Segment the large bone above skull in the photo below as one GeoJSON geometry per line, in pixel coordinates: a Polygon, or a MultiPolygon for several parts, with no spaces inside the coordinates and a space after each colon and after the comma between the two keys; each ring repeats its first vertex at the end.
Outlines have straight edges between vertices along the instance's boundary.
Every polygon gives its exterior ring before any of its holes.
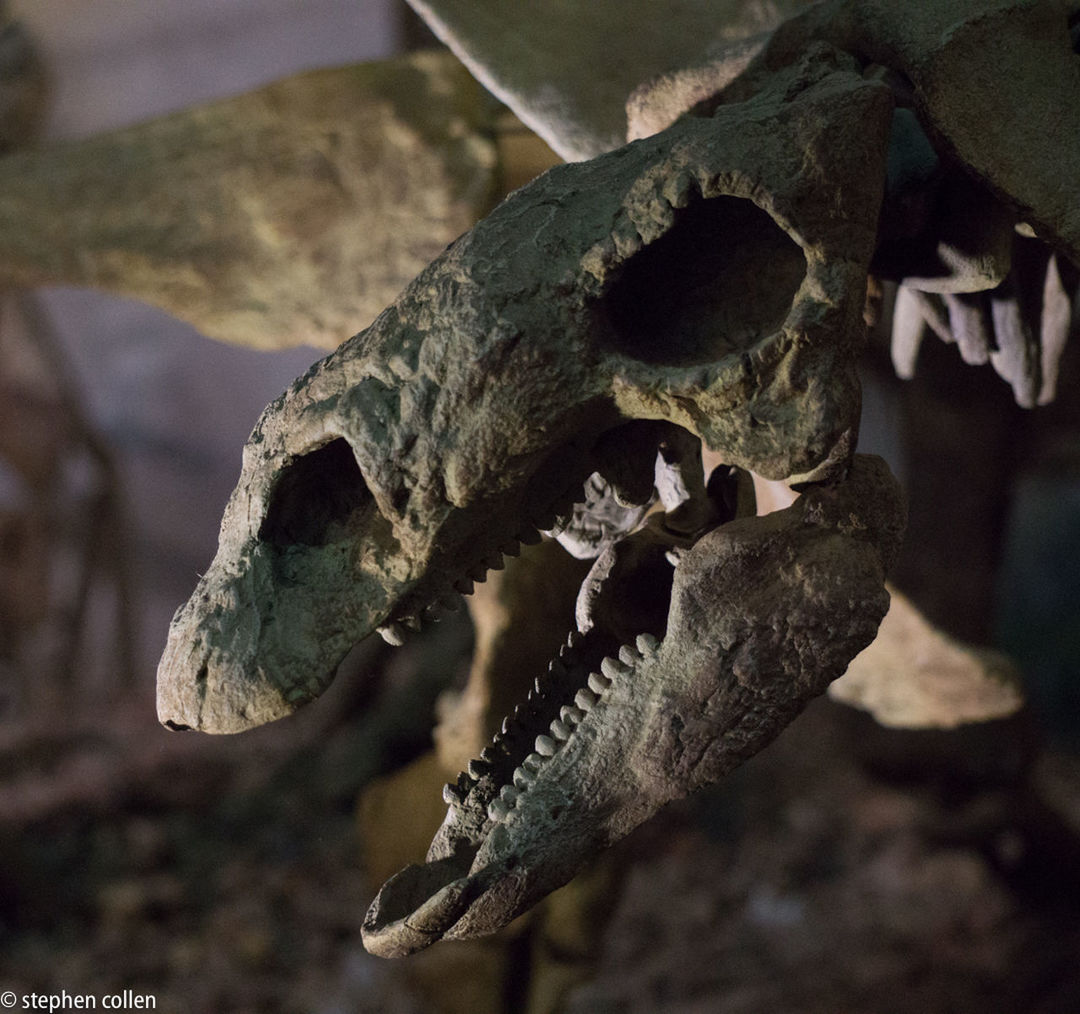
{"type": "Polygon", "coordinates": [[[862,310],[881,197],[892,99],[886,86],[863,78],[852,59],[820,45],[751,98],[586,163],[557,167],[506,201],[422,273],[372,326],[317,365],[264,413],[245,450],[241,479],[224,515],[218,556],[174,620],[159,671],[159,716],[170,727],[230,733],[281,717],[320,694],[351,645],[380,627],[411,626],[456,587],[462,589],[574,500],[590,473],[607,471],[616,488],[626,488],[627,446],[638,446],[640,466],[651,477],[657,442],[647,442],[654,420],[683,426],[734,464],[772,478],[808,480],[842,476],[854,444],[860,405],[854,361],[863,336],[862,310]]]}

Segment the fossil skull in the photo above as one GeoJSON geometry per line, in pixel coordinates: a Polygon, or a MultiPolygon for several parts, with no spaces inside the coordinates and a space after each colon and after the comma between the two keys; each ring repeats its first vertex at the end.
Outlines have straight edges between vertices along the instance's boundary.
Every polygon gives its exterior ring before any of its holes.
{"type": "Polygon", "coordinates": [[[323,691],[349,647],[377,629],[394,641],[526,541],[560,522],[566,546],[597,558],[579,600],[579,632],[484,754],[445,792],[449,811],[425,861],[386,883],[364,921],[365,945],[388,957],[497,929],[575,873],[585,860],[672,800],[716,779],[765,744],[871,640],[888,603],[882,584],[904,523],[898,490],[881,463],[853,456],[860,404],[855,368],[869,267],[955,302],[968,355],[996,353],[1022,401],[1041,397],[1047,379],[1019,326],[1017,348],[982,349],[964,298],[1009,285],[1020,219],[1066,258],[1080,250],[1073,177],[1078,103],[1055,104],[1060,83],[1076,95],[1080,74],[1070,37],[1074,3],[970,0],[953,5],[826,0],[703,72],[665,79],[660,110],[638,94],[639,141],[590,161],[559,167],[515,194],[427,268],[371,326],[315,367],[267,410],[250,439],[214,562],[174,621],[159,672],[159,715],[168,726],[230,733],[285,715],[323,691]],[[733,516],[717,482],[694,472],[685,444],[698,439],[731,466],[805,487],[795,504],[765,517],[733,516]],[[1028,95],[988,101],[986,119],[971,116],[966,95],[973,80],[998,82],[998,63],[1016,64],[1028,95]],[[641,521],[656,489],[666,510],[641,521]],[[1024,153],[1022,164],[999,158],[1003,148],[1024,153]]]}
{"type": "Polygon", "coordinates": [[[217,557],[173,622],[159,671],[158,714],[169,727],[232,733],[286,715],[322,692],[351,645],[381,627],[394,636],[429,612],[563,512],[591,473],[599,472],[626,496],[654,471],[656,422],[682,426],[734,464],[776,479],[811,481],[842,475],[854,446],[860,403],[854,360],[860,344],[867,265],[873,253],[892,103],[888,87],[863,77],[852,59],[818,44],[750,98],[585,163],[558,167],[516,193],[426,269],[371,326],[314,367],[264,413],[246,446],[241,479],[225,513],[217,557]]]}

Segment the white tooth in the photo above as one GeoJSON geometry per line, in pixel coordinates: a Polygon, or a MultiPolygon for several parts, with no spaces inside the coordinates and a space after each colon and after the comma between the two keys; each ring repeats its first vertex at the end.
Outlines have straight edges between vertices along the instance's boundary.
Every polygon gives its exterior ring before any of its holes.
{"type": "Polygon", "coordinates": [[[565,740],[569,739],[572,730],[560,719],[554,719],[550,725],[550,730],[555,737],[560,740],[565,740]]]}
{"type": "Polygon", "coordinates": [[[658,640],[652,635],[648,633],[639,634],[636,640],[636,646],[643,656],[648,657],[654,657],[657,655],[659,644],[658,640]]]}
{"type": "Polygon", "coordinates": [[[576,706],[584,712],[589,711],[597,701],[596,695],[586,688],[583,688],[576,693],[575,702],[576,706]]]}
{"type": "Polygon", "coordinates": [[[590,673],[587,682],[590,689],[597,694],[601,694],[610,687],[610,681],[605,677],[596,673],[590,673]]]}
{"type": "Polygon", "coordinates": [[[474,582],[470,578],[464,577],[456,581],[453,586],[455,589],[463,595],[471,595],[474,589],[474,582]]]}
{"type": "Polygon", "coordinates": [[[509,807],[513,807],[520,794],[519,790],[511,785],[505,785],[500,792],[500,797],[509,807]]]}
{"type": "Polygon", "coordinates": [[[497,797],[488,804],[488,813],[489,817],[492,821],[499,822],[505,819],[509,813],[509,807],[502,799],[497,797]]]}
{"type": "Polygon", "coordinates": [[[534,746],[537,753],[543,756],[549,757],[554,755],[557,749],[557,745],[555,741],[546,735],[541,734],[537,736],[534,746]]]}
{"type": "Polygon", "coordinates": [[[376,629],[385,642],[393,646],[400,646],[404,644],[406,637],[404,628],[398,623],[390,623],[376,629]]]}
{"type": "Polygon", "coordinates": [[[538,753],[530,753],[521,764],[527,770],[538,773],[544,761],[544,757],[538,753]]]}
{"type": "Polygon", "coordinates": [[[601,671],[610,681],[622,676],[632,671],[629,667],[618,660],[610,657],[606,657],[602,660],[601,667],[601,671]]]}
{"type": "Polygon", "coordinates": [[[512,778],[513,784],[517,787],[522,790],[526,789],[534,783],[536,779],[536,774],[520,766],[514,770],[512,778]]]}
{"type": "Polygon", "coordinates": [[[633,646],[627,645],[622,645],[619,650],[618,656],[621,662],[632,668],[634,664],[640,660],[640,656],[635,650],[633,646]]]}
{"type": "Polygon", "coordinates": [[[557,657],[549,661],[548,670],[549,672],[556,676],[561,676],[566,674],[567,668],[563,661],[557,657]]]}
{"type": "Polygon", "coordinates": [[[578,725],[584,716],[584,712],[580,709],[570,705],[566,705],[561,708],[560,713],[561,720],[571,726],[578,725]]]}
{"type": "Polygon", "coordinates": [[[488,771],[489,767],[486,763],[481,762],[476,759],[468,761],[467,770],[469,775],[475,780],[479,780],[488,771]]]}
{"type": "Polygon", "coordinates": [[[449,805],[457,804],[461,802],[460,794],[455,785],[448,783],[443,788],[442,793],[442,797],[445,803],[449,805]]]}

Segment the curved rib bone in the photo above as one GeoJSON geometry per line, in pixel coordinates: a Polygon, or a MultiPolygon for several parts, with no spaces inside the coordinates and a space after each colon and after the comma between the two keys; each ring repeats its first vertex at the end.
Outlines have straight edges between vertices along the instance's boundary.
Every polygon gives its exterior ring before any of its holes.
{"type": "Polygon", "coordinates": [[[530,753],[510,742],[498,768],[517,763],[505,785],[494,784],[490,763],[449,791],[450,809],[423,865],[407,867],[384,885],[365,919],[363,934],[367,949],[386,957],[408,955],[440,939],[460,939],[493,932],[572,877],[597,850],[616,842],[667,803],[715,781],[770,742],[812,697],[820,693],[872,639],[889,603],[883,576],[897,550],[904,522],[899,488],[880,459],[857,457],[847,480],[834,487],[813,487],[789,508],[764,517],[739,519],[710,531],[685,553],[676,569],[666,633],[661,641],[646,633],[605,660],[530,753]]]}

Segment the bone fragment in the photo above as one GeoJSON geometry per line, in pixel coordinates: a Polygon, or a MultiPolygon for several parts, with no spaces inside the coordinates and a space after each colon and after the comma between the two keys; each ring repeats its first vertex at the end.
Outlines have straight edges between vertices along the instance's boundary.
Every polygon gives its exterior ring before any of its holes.
{"type": "Polygon", "coordinates": [[[116,132],[0,159],[0,280],[21,286],[59,284],[94,287],[159,306],[217,340],[267,349],[306,344],[330,349],[372,321],[414,274],[490,207],[495,195],[495,145],[485,134],[492,106],[461,66],[448,54],[422,53],[391,61],[300,74],[242,96],[197,107],[116,132]]]}
{"type": "Polygon", "coordinates": [[[621,145],[625,138],[625,102],[637,85],[673,68],[706,63],[713,47],[770,29],[805,4],[797,0],[685,0],[660,10],[649,0],[540,0],[515,7],[510,17],[503,0],[409,0],[411,6],[487,87],[567,160],[587,159],[621,145]]]}
{"type": "Polygon", "coordinates": [[[895,372],[902,379],[911,379],[915,374],[918,355],[925,329],[925,323],[919,299],[912,290],[908,290],[901,286],[897,290],[893,311],[891,341],[891,358],[895,372]]]}
{"type": "Polygon", "coordinates": [[[909,599],[890,586],[891,604],[874,641],[853,660],[846,673],[828,687],[831,698],[870,712],[878,722],[889,727],[950,729],[966,723],[987,721],[1005,717],[1017,711],[1023,704],[1019,674],[1014,664],[1003,654],[965,644],[930,624],[909,599]]]}
{"type": "Polygon", "coordinates": [[[952,335],[965,362],[974,365],[982,365],[989,361],[994,331],[991,323],[987,318],[987,310],[983,299],[965,294],[945,293],[944,298],[949,316],[949,325],[952,335]]]}
{"type": "Polygon", "coordinates": [[[698,103],[707,100],[723,89],[742,73],[764,45],[766,34],[756,35],[722,44],[711,53],[709,62],[701,66],[684,67],[663,73],[638,86],[626,100],[627,140],[635,140],[650,136],[668,127],[698,103]]]}
{"type": "Polygon", "coordinates": [[[1056,395],[1060,361],[1072,326],[1073,300],[1077,290],[1077,270],[1071,265],[1063,264],[1058,256],[1054,254],[1048,262],[1043,298],[1040,333],[1040,355],[1042,371],[1042,382],[1038,397],[1038,405],[1046,405],[1053,401],[1056,395]],[[1063,272],[1068,280],[1063,280],[1063,272]]]}
{"type": "Polygon", "coordinates": [[[996,372],[1012,386],[1016,403],[1028,409],[1036,405],[1041,383],[1040,352],[1038,341],[1023,313],[1015,286],[1003,286],[990,297],[990,308],[997,349],[990,353],[990,361],[996,372]]]}

